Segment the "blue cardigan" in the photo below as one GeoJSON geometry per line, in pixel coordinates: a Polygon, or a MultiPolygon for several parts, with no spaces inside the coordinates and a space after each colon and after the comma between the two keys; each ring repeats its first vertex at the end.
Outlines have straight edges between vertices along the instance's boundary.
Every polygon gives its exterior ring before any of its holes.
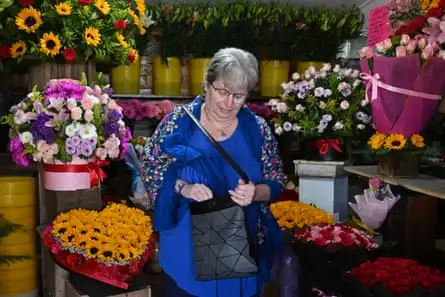
{"type": "MultiPolygon", "coordinates": [[[[141,173],[148,195],[141,201],[135,201],[144,207],[154,209],[154,226],[156,231],[168,230],[176,226],[181,219],[188,207],[189,201],[176,194],[174,189],[179,169],[191,162],[200,162],[200,152],[184,146],[185,140],[189,138],[194,130],[191,125],[195,125],[184,112],[181,107],[177,107],[168,115],[162,121],[152,136],[147,141],[142,158],[142,166],[141,173]]],[[[275,254],[282,248],[282,238],[280,230],[268,207],[269,203],[278,199],[284,186],[285,178],[282,169],[282,164],[278,154],[277,144],[270,128],[263,119],[253,114],[247,107],[243,107],[238,114],[240,127],[248,143],[253,149],[257,158],[262,164],[263,179],[261,183],[269,186],[271,193],[270,202],[254,202],[246,208],[247,226],[250,237],[256,239],[251,242],[252,247],[259,253],[259,263],[260,274],[265,281],[269,280],[269,275],[274,259],[275,254]]],[[[200,117],[202,98],[198,96],[192,103],[185,105],[198,119],[200,117]]],[[[222,195],[228,193],[214,193],[222,195]]]]}

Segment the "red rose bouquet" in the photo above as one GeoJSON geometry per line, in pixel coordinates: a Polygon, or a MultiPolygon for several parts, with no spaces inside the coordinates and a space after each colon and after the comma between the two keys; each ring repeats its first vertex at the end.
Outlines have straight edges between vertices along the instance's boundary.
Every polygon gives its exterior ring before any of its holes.
{"type": "Polygon", "coordinates": [[[410,259],[400,258],[379,258],[372,262],[365,262],[350,271],[351,279],[348,286],[348,296],[374,297],[385,296],[391,297],[400,296],[420,297],[445,296],[445,275],[436,269],[422,265],[416,261],[410,259]]]}
{"type": "Polygon", "coordinates": [[[111,204],[101,211],[81,209],[74,209],[61,214],[48,226],[44,230],[42,236],[44,245],[49,251],[59,265],[74,272],[123,289],[128,289],[128,282],[140,273],[144,265],[152,255],[154,250],[154,239],[151,219],[141,210],[129,207],[123,204],[111,204]]]}
{"type": "Polygon", "coordinates": [[[323,291],[329,295],[334,295],[341,291],[347,271],[352,268],[369,259],[370,255],[370,251],[377,249],[378,245],[373,241],[371,236],[355,228],[340,224],[322,224],[320,225],[315,225],[307,229],[297,232],[294,236],[294,249],[300,260],[301,274],[300,281],[303,295],[311,296],[314,287],[323,291]]]}

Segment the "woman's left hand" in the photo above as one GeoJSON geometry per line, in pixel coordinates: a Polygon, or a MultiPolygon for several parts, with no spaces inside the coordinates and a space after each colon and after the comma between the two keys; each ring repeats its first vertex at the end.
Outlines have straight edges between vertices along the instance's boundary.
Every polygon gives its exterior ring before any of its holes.
{"type": "Polygon", "coordinates": [[[233,190],[229,190],[229,194],[230,194],[233,201],[241,206],[246,206],[251,204],[254,199],[256,187],[251,181],[247,185],[241,178],[238,183],[238,186],[233,190]]]}

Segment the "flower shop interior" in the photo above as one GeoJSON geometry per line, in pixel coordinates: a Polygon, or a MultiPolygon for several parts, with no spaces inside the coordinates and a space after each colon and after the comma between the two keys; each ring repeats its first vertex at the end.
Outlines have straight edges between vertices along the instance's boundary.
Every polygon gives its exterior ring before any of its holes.
{"type": "MultiPolygon", "coordinates": [[[[142,208],[133,202],[135,197],[151,201],[145,178],[141,174],[142,159],[161,120],[202,93],[206,68],[214,54],[222,48],[235,47],[253,53],[258,60],[259,79],[256,89],[250,92],[245,105],[252,113],[265,119],[275,139],[286,180],[279,199],[264,205],[282,231],[285,249],[273,264],[270,278],[255,296],[279,297],[445,297],[445,160],[445,100],[445,0],[394,0],[268,1],[246,0],[221,1],[71,0],[2,0],[0,7],[0,297],[150,296],[165,297],[163,271],[159,264],[159,236],[153,223],[156,206],[142,208]]],[[[228,97],[237,95],[228,90],[228,97]]]]}

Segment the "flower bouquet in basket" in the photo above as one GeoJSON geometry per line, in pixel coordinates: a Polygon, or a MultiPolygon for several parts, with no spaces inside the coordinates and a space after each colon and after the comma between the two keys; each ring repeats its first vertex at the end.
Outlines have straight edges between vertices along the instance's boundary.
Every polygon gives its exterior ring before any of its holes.
{"type": "Polygon", "coordinates": [[[124,123],[121,108],[109,95],[106,91],[98,86],[90,87],[79,81],[66,79],[51,80],[44,91],[40,91],[35,88],[20,102],[10,109],[10,113],[2,118],[1,122],[11,127],[9,147],[14,162],[22,166],[27,166],[31,161],[43,163],[44,177],[44,187],[49,190],[60,191],[71,191],[91,188],[98,185],[98,182],[104,179],[105,175],[101,167],[106,165],[112,160],[124,159],[128,148],[127,142],[131,139],[131,133],[124,123]]]}
{"type": "Polygon", "coordinates": [[[402,258],[379,258],[371,262],[365,262],[350,270],[348,281],[344,291],[344,297],[398,297],[402,296],[411,297],[436,297],[445,296],[445,275],[436,269],[422,265],[414,260],[402,258]]]}
{"type": "Polygon", "coordinates": [[[369,259],[369,252],[378,248],[378,244],[374,242],[371,236],[364,232],[352,227],[340,224],[319,224],[295,233],[293,245],[295,253],[299,257],[301,270],[301,285],[302,289],[305,294],[311,294],[313,287],[323,291],[327,294],[337,294],[341,289],[344,279],[345,273],[350,269],[369,259]]]}
{"type": "Polygon", "coordinates": [[[110,204],[100,211],[81,209],[75,209],[59,214],[51,224],[45,227],[42,233],[43,243],[58,264],[69,270],[89,277],[116,287],[127,289],[129,281],[140,273],[144,265],[153,254],[155,241],[152,226],[151,219],[141,210],[129,207],[123,204],[110,204]]]}
{"type": "MultiPolygon", "coordinates": [[[[406,139],[421,133],[433,115],[441,99],[445,86],[445,23],[443,19],[445,6],[445,1],[393,1],[388,4],[392,28],[394,35],[387,39],[375,45],[374,48],[366,47],[360,50],[362,73],[361,77],[367,81],[367,98],[371,99],[374,122],[377,132],[387,136],[394,135],[401,135],[406,139]]],[[[390,154],[392,159],[398,159],[392,166],[409,161],[404,158],[395,158],[395,154],[390,154]]],[[[404,147],[400,141],[398,147],[404,147]]]]}
{"type": "Polygon", "coordinates": [[[283,93],[280,100],[272,98],[268,103],[278,115],[273,118],[275,133],[279,135],[285,132],[294,132],[301,136],[307,143],[307,154],[310,159],[325,161],[340,160],[344,159],[344,138],[357,135],[371,126],[371,117],[368,111],[368,103],[364,98],[364,85],[359,76],[359,70],[344,69],[337,65],[325,64],[319,71],[312,67],[306,70],[303,77],[296,73],[292,74],[292,81],[283,84],[283,93]]]}

